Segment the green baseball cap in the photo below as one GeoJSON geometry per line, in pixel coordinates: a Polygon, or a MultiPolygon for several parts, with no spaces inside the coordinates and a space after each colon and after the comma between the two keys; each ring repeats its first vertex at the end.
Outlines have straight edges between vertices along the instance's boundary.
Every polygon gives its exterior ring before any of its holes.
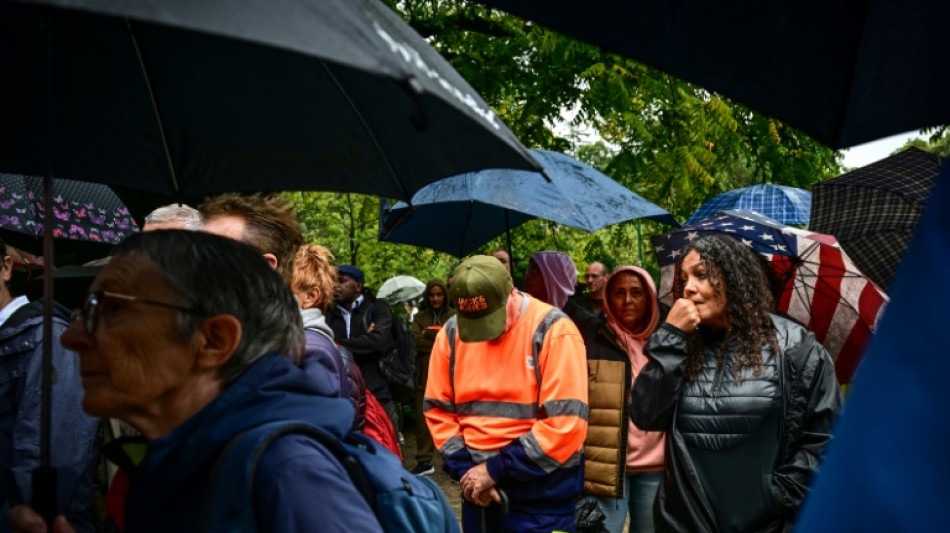
{"type": "Polygon", "coordinates": [[[457,267],[453,273],[449,297],[456,306],[459,338],[464,342],[479,342],[496,339],[504,333],[506,322],[506,303],[512,289],[512,280],[505,266],[494,256],[475,256],[466,260],[457,267]]]}

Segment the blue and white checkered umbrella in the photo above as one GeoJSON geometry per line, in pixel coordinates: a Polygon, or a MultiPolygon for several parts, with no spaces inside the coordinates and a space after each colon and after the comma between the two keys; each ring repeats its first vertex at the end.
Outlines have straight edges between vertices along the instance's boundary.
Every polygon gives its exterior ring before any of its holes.
{"type": "Polygon", "coordinates": [[[740,209],[753,211],[786,225],[804,225],[808,223],[811,210],[811,193],[805,190],[787,186],[768,184],[764,183],[748,187],[728,191],[713,198],[705,203],[687,220],[686,225],[691,225],[715,214],[720,211],[740,209]]]}

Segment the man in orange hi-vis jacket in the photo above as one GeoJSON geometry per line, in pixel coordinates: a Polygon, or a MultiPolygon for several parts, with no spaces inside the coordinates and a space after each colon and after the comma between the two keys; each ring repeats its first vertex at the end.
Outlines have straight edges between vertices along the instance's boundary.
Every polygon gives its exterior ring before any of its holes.
{"type": "Polygon", "coordinates": [[[457,316],[449,320],[437,336],[432,350],[424,403],[425,416],[435,443],[444,459],[444,469],[461,484],[463,500],[462,517],[463,531],[530,532],[574,531],[574,504],[583,487],[583,445],[587,430],[588,392],[585,348],[581,336],[571,320],[558,309],[513,289],[511,278],[504,266],[492,256],[476,256],[465,261],[454,271],[449,296],[457,308],[457,316]]]}

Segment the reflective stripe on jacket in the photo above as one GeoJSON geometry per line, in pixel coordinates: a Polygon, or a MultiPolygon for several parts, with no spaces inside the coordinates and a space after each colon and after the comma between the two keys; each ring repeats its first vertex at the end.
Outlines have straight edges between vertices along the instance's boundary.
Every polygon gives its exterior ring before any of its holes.
{"type": "Polygon", "coordinates": [[[457,479],[475,464],[487,462],[489,473],[499,486],[507,490],[514,506],[530,500],[547,508],[559,506],[566,500],[572,502],[580,492],[582,480],[582,448],[587,428],[588,406],[586,359],[585,349],[577,328],[564,314],[548,305],[526,296],[528,304],[511,329],[497,340],[464,344],[455,334],[456,320],[450,320],[436,338],[432,353],[425,397],[425,415],[436,446],[445,458],[450,474],[457,479]],[[450,336],[454,341],[454,351],[449,346],[450,336]]]}

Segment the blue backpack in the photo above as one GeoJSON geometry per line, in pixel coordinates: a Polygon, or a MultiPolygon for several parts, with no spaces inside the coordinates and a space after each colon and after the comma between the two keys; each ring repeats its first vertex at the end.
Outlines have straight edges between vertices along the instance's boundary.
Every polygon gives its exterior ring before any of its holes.
{"type": "Polygon", "coordinates": [[[284,435],[299,434],[309,436],[327,448],[340,462],[356,487],[369,504],[386,533],[457,533],[459,529],[457,519],[443,492],[430,478],[413,475],[404,468],[399,458],[365,435],[352,431],[343,440],[322,429],[305,422],[277,421],[256,426],[237,435],[230,440],[219,455],[213,468],[203,514],[201,532],[257,532],[252,500],[253,476],[260,457],[271,442],[284,435]]]}

